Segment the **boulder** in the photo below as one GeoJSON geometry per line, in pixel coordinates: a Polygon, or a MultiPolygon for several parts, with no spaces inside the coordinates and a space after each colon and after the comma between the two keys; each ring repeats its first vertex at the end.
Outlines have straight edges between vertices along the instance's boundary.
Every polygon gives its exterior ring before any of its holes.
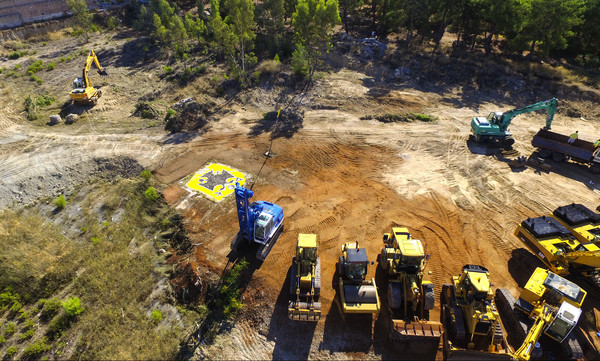
{"type": "Polygon", "coordinates": [[[55,125],[60,123],[61,121],[62,123],[62,118],[57,114],[49,116],[49,120],[48,125],[55,125]]]}
{"type": "Polygon", "coordinates": [[[65,124],[72,124],[76,122],[78,120],[79,116],[76,114],[70,113],[72,114],[68,114],[65,119],[65,124]]]}

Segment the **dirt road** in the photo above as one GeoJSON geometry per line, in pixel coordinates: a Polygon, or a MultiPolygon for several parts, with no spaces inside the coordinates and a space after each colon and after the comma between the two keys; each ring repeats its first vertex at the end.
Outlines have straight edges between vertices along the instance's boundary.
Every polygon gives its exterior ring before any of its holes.
{"type": "MultiPolygon", "coordinates": [[[[157,76],[157,67],[109,50],[96,52],[115,81],[107,82],[98,106],[84,113],[86,118],[70,127],[62,124],[51,128],[26,122],[19,110],[22,94],[14,93],[0,101],[0,209],[15,204],[25,204],[66,191],[108,167],[99,160],[127,158],[153,170],[157,179],[165,185],[164,197],[184,214],[194,248],[193,263],[212,271],[226,268],[230,243],[238,231],[234,198],[217,203],[186,190],[183,179],[212,161],[226,164],[242,171],[254,186],[255,200],[271,201],[283,207],[286,218],[284,232],[265,262],[255,272],[244,294],[244,309],[232,329],[218,336],[214,344],[200,346],[195,354],[213,359],[356,359],[415,358],[415,350],[399,350],[388,345],[381,321],[375,322],[375,333],[371,335],[371,320],[342,318],[335,303],[335,290],[330,287],[342,243],[357,240],[374,262],[382,246],[382,235],[396,225],[407,226],[414,237],[422,240],[430,257],[428,265],[437,293],[466,263],[479,264],[489,268],[495,287],[507,288],[518,296],[521,271],[510,261],[513,250],[523,247],[513,234],[516,225],[526,218],[550,213],[556,207],[575,202],[595,209],[599,201],[600,179],[578,165],[553,163],[550,173],[533,168],[511,169],[498,149],[483,147],[468,140],[471,117],[525,104],[503,104],[490,96],[466,103],[462,88],[448,88],[444,92],[394,86],[382,93],[373,76],[347,69],[324,74],[304,95],[288,98],[296,115],[275,134],[272,123],[262,115],[277,110],[282,104],[278,90],[266,87],[236,94],[201,132],[174,135],[163,132],[161,125],[129,117],[137,100],[164,93],[157,101],[166,107],[188,95],[202,97],[208,85],[174,90],[157,76]],[[317,233],[323,274],[323,317],[317,324],[293,323],[286,316],[289,270],[298,233],[317,233]],[[375,114],[399,114],[415,112],[437,116],[437,122],[385,123],[363,117],[375,114]],[[273,135],[272,154],[258,175],[273,135]]],[[[530,139],[543,124],[543,114],[519,115],[511,128],[516,140],[514,156],[532,154],[530,139]]],[[[598,119],[586,120],[566,116],[559,110],[552,129],[568,135],[577,127],[582,138],[593,140],[600,131],[598,119]]],[[[78,66],[72,64],[41,75],[51,91],[62,94],[78,66]]],[[[110,46],[136,46],[123,37],[113,37],[110,46]]],[[[40,57],[61,47],[60,43],[51,50],[40,50],[40,57]]],[[[437,301],[432,317],[438,317],[439,305],[437,301]]],[[[375,277],[377,262],[369,271],[375,277]]]]}

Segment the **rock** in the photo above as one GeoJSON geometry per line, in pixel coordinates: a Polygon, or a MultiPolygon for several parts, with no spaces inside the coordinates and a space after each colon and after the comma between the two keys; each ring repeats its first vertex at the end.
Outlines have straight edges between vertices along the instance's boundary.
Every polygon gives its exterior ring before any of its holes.
{"type": "Polygon", "coordinates": [[[61,121],[62,123],[62,119],[59,114],[58,116],[56,113],[56,115],[52,115],[49,117],[49,121],[48,125],[55,125],[60,123],[61,121]]]}
{"type": "Polygon", "coordinates": [[[72,124],[76,122],[78,120],[79,116],[76,114],[70,113],[72,114],[68,114],[65,119],[65,124],[72,124]]]}

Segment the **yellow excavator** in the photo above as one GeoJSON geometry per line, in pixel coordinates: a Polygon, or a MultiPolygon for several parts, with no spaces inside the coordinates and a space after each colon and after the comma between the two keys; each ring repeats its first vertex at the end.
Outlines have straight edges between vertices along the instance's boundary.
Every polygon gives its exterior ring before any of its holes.
{"type": "Polygon", "coordinates": [[[581,205],[571,205],[557,208],[551,216],[544,216],[526,219],[515,229],[515,236],[525,243],[536,256],[553,272],[561,276],[580,276],[594,287],[600,291],[600,243],[597,236],[600,232],[600,216],[581,205]]]}
{"type": "Polygon", "coordinates": [[[499,314],[495,304],[489,272],[484,266],[467,264],[463,266],[461,275],[452,277],[452,283],[443,285],[440,299],[442,306],[441,318],[446,332],[444,336],[444,351],[445,359],[465,359],[512,360],[512,351],[506,342],[499,314]]]}
{"type": "Polygon", "coordinates": [[[543,348],[539,341],[541,336],[545,335],[559,344],[562,353],[561,358],[566,359],[582,359],[583,355],[581,347],[576,338],[571,332],[575,327],[582,313],[581,306],[587,294],[582,288],[548,270],[538,267],[533,273],[521,293],[519,299],[515,301],[509,291],[505,289],[498,289],[496,293],[496,300],[502,315],[502,319],[506,327],[518,335],[517,340],[520,346],[513,354],[513,359],[526,361],[533,357],[540,358],[548,358],[549,354],[544,352],[543,348]]]}
{"type": "Polygon", "coordinates": [[[378,259],[379,265],[384,272],[387,283],[387,304],[391,319],[390,339],[397,342],[428,341],[437,349],[443,331],[441,322],[429,321],[429,311],[434,308],[435,300],[434,286],[431,281],[424,279],[424,271],[426,267],[426,258],[422,242],[417,239],[413,239],[408,229],[404,227],[393,227],[391,233],[385,233],[383,238],[384,246],[378,259]]]}
{"type": "Polygon", "coordinates": [[[104,76],[108,76],[108,74],[101,66],[96,55],[93,50],[90,50],[83,72],[82,77],[77,77],[73,82],[73,88],[70,93],[70,97],[74,103],[86,105],[96,105],[98,99],[102,94],[101,90],[94,88],[88,76],[88,73],[93,63],[96,67],[99,75],[104,76]]]}
{"type": "Polygon", "coordinates": [[[288,303],[288,315],[290,319],[301,321],[318,321],[321,316],[321,304],[318,300],[320,295],[321,281],[320,270],[320,261],[317,250],[317,236],[314,234],[299,234],[295,257],[293,258],[290,282],[290,300],[288,303]]]}

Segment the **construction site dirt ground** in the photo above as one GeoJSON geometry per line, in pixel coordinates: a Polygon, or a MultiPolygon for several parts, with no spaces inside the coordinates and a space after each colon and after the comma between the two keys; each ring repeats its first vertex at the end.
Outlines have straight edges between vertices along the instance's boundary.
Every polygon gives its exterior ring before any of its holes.
{"type": "MultiPolygon", "coordinates": [[[[506,160],[532,154],[531,138],[544,124],[545,115],[533,113],[516,117],[511,128],[517,143],[511,153],[469,141],[471,117],[528,104],[506,103],[486,94],[466,96],[467,87],[449,87],[437,92],[416,86],[392,86],[381,92],[378,76],[355,70],[341,69],[326,72],[314,81],[306,94],[288,101],[301,116],[286,125],[285,135],[272,138],[273,122],[264,120],[264,113],[278,110],[276,89],[254,88],[218,105],[222,110],[202,129],[193,133],[171,134],[143,119],[129,117],[137,100],[146,94],[162,91],[163,104],[171,104],[188,96],[203,97],[210,85],[167,92],[166,81],[156,76],[159,65],[140,65],[139,69],[124,61],[119,51],[96,51],[112,77],[104,81],[103,96],[96,107],[83,113],[88,117],[71,127],[61,124],[52,128],[24,121],[15,87],[9,97],[10,82],[0,99],[0,190],[6,207],[21,199],[23,204],[34,201],[40,190],[66,189],[95,171],[90,162],[98,158],[129,157],[151,170],[162,186],[165,199],[183,214],[194,251],[185,258],[200,276],[230,268],[230,244],[239,230],[233,194],[219,203],[186,188],[184,179],[213,161],[236,168],[245,174],[254,192],[253,200],[271,201],[284,209],[284,231],[264,263],[251,265],[252,276],[243,293],[244,308],[233,324],[210,344],[198,346],[195,356],[216,359],[388,359],[441,358],[414,346],[390,345],[384,321],[361,317],[342,317],[336,303],[336,291],[331,287],[342,243],[358,241],[373,262],[368,277],[376,277],[377,257],[383,245],[382,236],[394,226],[407,226],[414,237],[422,240],[429,258],[427,269],[437,292],[468,263],[488,267],[495,288],[507,288],[517,297],[529,275],[512,257],[514,251],[525,247],[512,233],[522,220],[551,213],[558,206],[579,202],[594,210],[599,205],[600,178],[579,165],[550,163],[550,171],[531,167],[511,168],[506,160]],[[291,262],[299,233],[317,233],[322,267],[322,319],[316,323],[291,322],[286,316],[291,262]],[[375,114],[404,114],[408,111],[436,116],[436,122],[400,122],[386,123],[363,117],[375,114]],[[273,139],[270,157],[264,160],[273,139]]],[[[595,118],[585,119],[560,112],[562,104],[599,114],[598,105],[570,99],[560,104],[552,129],[566,135],[577,129],[582,139],[594,141],[600,133],[600,122],[595,118]]],[[[79,64],[42,74],[49,89],[66,95],[72,78],[80,73],[79,64]]],[[[39,56],[68,46],[66,41],[41,48],[39,56]]],[[[586,312],[598,307],[598,300],[588,296],[586,312]]],[[[110,46],[119,47],[128,41],[124,37],[114,37],[110,46]]],[[[431,318],[439,318],[439,296],[431,318]]]]}

